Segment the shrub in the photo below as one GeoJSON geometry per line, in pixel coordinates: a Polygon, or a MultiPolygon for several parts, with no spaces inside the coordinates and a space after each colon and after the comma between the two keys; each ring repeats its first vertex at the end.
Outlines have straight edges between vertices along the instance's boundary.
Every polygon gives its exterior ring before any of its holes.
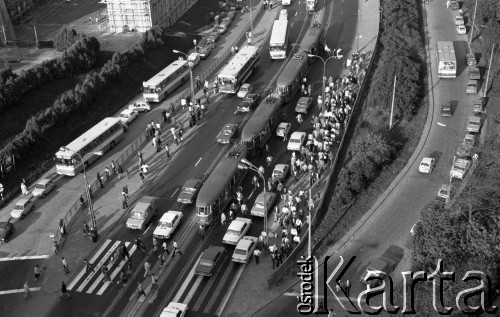
{"type": "Polygon", "coordinates": [[[76,43],[79,40],[85,36],[84,34],[78,34],[74,29],[70,29],[64,28],[61,32],[56,38],[54,44],[55,47],[58,52],[62,52],[66,50],[76,43]]]}

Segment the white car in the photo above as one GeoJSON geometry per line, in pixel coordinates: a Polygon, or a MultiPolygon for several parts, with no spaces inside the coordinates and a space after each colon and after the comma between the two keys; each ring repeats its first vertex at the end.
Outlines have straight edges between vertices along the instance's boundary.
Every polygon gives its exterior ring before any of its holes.
{"type": "Polygon", "coordinates": [[[35,206],[34,206],[33,202],[34,200],[34,196],[30,196],[26,197],[26,196],[19,199],[14,206],[13,209],[10,214],[12,218],[17,219],[24,219],[26,215],[27,214],[33,210],[35,206]]]}
{"type": "Polygon", "coordinates": [[[285,181],[288,175],[290,166],[287,164],[277,164],[274,169],[272,173],[272,177],[282,181],[285,181]]]}
{"type": "Polygon", "coordinates": [[[237,97],[240,98],[244,98],[245,96],[253,91],[253,85],[249,83],[244,83],[239,90],[237,94],[237,97]]]}
{"type": "Polygon", "coordinates": [[[130,109],[126,109],[122,111],[118,117],[123,123],[128,124],[135,120],[138,115],[138,112],[130,109]]]}
{"type": "Polygon", "coordinates": [[[246,233],[249,229],[251,224],[251,220],[247,218],[239,217],[232,221],[227,230],[226,233],[223,238],[223,243],[228,244],[236,245],[239,241],[246,233]]]}
{"type": "Polygon", "coordinates": [[[258,238],[257,237],[249,236],[244,236],[238,243],[236,247],[232,257],[232,261],[240,263],[248,263],[248,262],[253,254],[258,242],[258,238]]]}
{"type": "Polygon", "coordinates": [[[179,211],[174,211],[170,210],[162,216],[156,228],[153,233],[153,236],[159,239],[169,239],[178,226],[183,216],[183,213],[179,211]]]}
{"type": "Polygon", "coordinates": [[[32,193],[35,197],[39,197],[43,198],[44,197],[55,188],[55,185],[53,181],[49,179],[41,179],[35,186],[35,188],[32,193]]]}
{"type": "Polygon", "coordinates": [[[447,203],[448,203],[450,198],[451,186],[448,184],[442,184],[440,188],[437,195],[440,199],[442,199],[447,203]]]}
{"type": "Polygon", "coordinates": [[[138,101],[131,105],[129,105],[128,109],[131,110],[138,112],[146,112],[151,110],[151,108],[148,102],[144,101],[138,101]]]}
{"type": "Polygon", "coordinates": [[[457,32],[459,35],[463,35],[467,33],[467,30],[465,26],[461,25],[456,27],[457,32]]]}
{"type": "Polygon", "coordinates": [[[183,303],[171,302],[170,302],[167,307],[164,308],[160,316],[161,317],[182,317],[186,316],[187,310],[187,305],[183,303]]]}
{"type": "Polygon", "coordinates": [[[294,132],[290,137],[287,147],[287,150],[294,151],[300,151],[304,142],[306,139],[306,133],[304,132],[294,132]]]}
{"type": "Polygon", "coordinates": [[[421,173],[425,173],[429,174],[431,173],[434,166],[435,159],[433,158],[428,157],[424,157],[421,162],[419,166],[419,172],[421,173]]]}
{"type": "Polygon", "coordinates": [[[282,5],[291,5],[291,0],[282,0],[282,5]]]}
{"type": "Polygon", "coordinates": [[[286,122],[280,122],[276,130],[276,134],[277,136],[285,138],[289,133],[291,129],[291,124],[286,122]]]}
{"type": "Polygon", "coordinates": [[[455,25],[457,26],[461,26],[465,25],[464,20],[465,19],[461,16],[455,16],[454,21],[455,19],[455,25]]]}
{"type": "Polygon", "coordinates": [[[257,197],[252,208],[250,212],[251,216],[265,217],[270,211],[274,204],[276,199],[276,194],[272,192],[266,192],[265,196],[264,193],[265,192],[261,192],[257,197]],[[264,195],[265,197],[265,205],[264,202],[264,195]]]}
{"type": "Polygon", "coordinates": [[[189,66],[193,69],[196,65],[197,66],[201,58],[199,54],[197,53],[191,53],[188,57],[187,61],[188,61],[189,66]]]}

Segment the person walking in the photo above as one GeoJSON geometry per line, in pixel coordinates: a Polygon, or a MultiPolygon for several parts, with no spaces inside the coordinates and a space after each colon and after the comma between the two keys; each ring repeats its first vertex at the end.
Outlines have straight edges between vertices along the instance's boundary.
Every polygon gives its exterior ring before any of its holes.
{"type": "Polygon", "coordinates": [[[300,113],[296,116],[297,121],[299,124],[300,125],[301,125],[303,121],[302,116],[300,113]]]}
{"type": "Polygon", "coordinates": [[[108,267],[105,264],[102,268],[102,273],[104,276],[103,282],[108,282],[113,283],[110,276],[108,267]]]}
{"type": "Polygon", "coordinates": [[[70,272],[66,259],[63,257],[61,257],[63,267],[65,274],[68,274],[70,272]]]}
{"type": "Polygon", "coordinates": [[[24,181],[21,184],[21,188],[23,196],[24,195],[28,195],[29,192],[26,185],[24,181]]]}
{"type": "Polygon", "coordinates": [[[123,244],[121,248],[122,248],[122,256],[125,260],[125,256],[128,259],[130,259],[130,255],[125,244],[123,244]]]}
{"type": "Polygon", "coordinates": [[[226,216],[224,212],[221,212],[221,225],[224,226],[226,225],[226,216]]]}
{"type": "Polygon", "coordinates": [[[345,286],[345,292],[348,298],[350,295],[350,291],[351,285],[349,280],[347,280],[345,286]]]}
{"type": "Polygon", "coordinates": [[[63,281],[62,280],[61,288],[61,292],[60,299],[63,299],[61,298],[66,297],[68,299],[69,299],[71,298],[71,294],[67,291],[67,287],[65,282],[63,281]]]}
{"type": "Polygon", "coordinates": [[[120,198],[122,202],[122,206],[124,210],[125,209],[128,208],[127,197],[127,195],[124,195],[122,192],[121,198],[120,198]]]}
{"type": "Polygon", "coordinates": [[[147,276],[152,274],[151,269],[151,265],[147,260],[144,264],[145,271],[144,276],[144,277],[148,277],[147,276]]]}
{"type": "Polygon", "coordinates": [[[151,287],[152,291],[154,289],[158,289],[158,281],[154,273],[152,274],[151,275],[151,281],[152,283],[151,287]]]}
{"type": "Polygon", "coordinates": [[[169,249],[168,251],[168,246],[166,241],[164,241],[162,245],[163,251],[165,253],[170,254],[169,249]]]}
{"type": "Polygon", "coordinates": [[[35,265],[34,270],[34,282],[36,282],[40,276],[40,274],[39,265],[37,265],[39,264],[35,265]]]}
{"type": "Polygon", "coordinates": [[[165,257],[164,253],[166,252],[160,252],[159,256],[158,256],[160,263],[160,264],[162,267],[165,262],[165,257]]]}
{"type": "Polygon", "coordinates": [[[85,222],[84,221],[82,230],[83,232],[83,236],[86,237],[89,232],[90,229],[87,223],[85,222]]]}
{"type": "Polygon", "coordinates": [[[258,264],[259,264],[261,252],[260,250],[256,248],[253,253],[255,258],[255,263],[258,264]]]}
{"type": "Polygon", "coordinates": [[[141,282],[138,282],[138,286],[137,288],[138,292],[138,296],[142,296],[140,295],[146,296],[146,294],[144,290],[141,282]]]}
{"type": "Polygon", "coordinates": [[[172,259],[175,255],[177,251],[180,255],[184,255],[183,254],[179,248],[177,243],[176,240],[173,240],[173,246],[172,259]]]}
{"type": "Polygon", "coordinates": [[[128,277],[127,273],[126,273],[124,268],[122,268],[120,272],[120,279],[122,283],[123,287],[127,286],[128,279],[127,275],[128,277]]]}
{"type": "MultiPolygon", "coordinates": [[[[181,125],[178,132],[180,141],[183,141],[183,134],[184,132],[183,125],[181,125]]],[[[204,105],[200,106],[203,107],[203,106],[204,105]]]]}
{"type": "Polygon", "coordinates": [[[94,272],[94,270],[93,266],[89,263],[87,259],[84,259],[85,266],[86,272],[86,274],[89,274],[89,272],[94,272]]]}
{"type": "Polygon", "coordinates": [[[167,158],[170,158],[170,154],[168,144],[165,144],[165,150],[167,154],[167,158]]]}
{"type": "Polygon", "coordinates": [[[242,215],[246,215],[248,212],[248,208],[246,204],[244,203],[242,203],[240,208],[242,213],[242,215]]]}
{"type": "Polygon", "coordinates": [[[25,299],[29,299],[31,296],[28,282],[26,281],[24,284],[25,299]]]}

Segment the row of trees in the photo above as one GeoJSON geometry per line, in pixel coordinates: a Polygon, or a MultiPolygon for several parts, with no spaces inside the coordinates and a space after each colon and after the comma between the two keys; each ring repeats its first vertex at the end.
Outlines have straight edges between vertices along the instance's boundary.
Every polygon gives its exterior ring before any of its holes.
{"type": "Polygon", "coordinates": [[[82,70],[88,70],[95,66],[98,57],[100,46],[99,42],[93,37],[82,36],[70,49],[66,51],[59,57],[51,60],[47,60],[17,75],[8,68],[0,73],[0,111],[4,111],[16,104],[22,99],[24,94],[39,88],[50,81],[71,76],[82,70]]]}

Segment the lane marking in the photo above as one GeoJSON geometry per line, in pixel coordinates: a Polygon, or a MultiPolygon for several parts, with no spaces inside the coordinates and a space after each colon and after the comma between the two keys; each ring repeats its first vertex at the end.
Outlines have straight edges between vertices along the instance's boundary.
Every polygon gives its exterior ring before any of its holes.
{"type": "Polygon", "coordinates": [[[177,188],[173,193],[171,196],[172,199],[176,194],[178,192],[179,188],[177,188]]]}
{"type": "MultiPolygon", "coordinates": [[[[6,295],[10,294],[23,293],[25,292],[24,289],[12,289],[14,290],[10,290],[0,291],[0,295],[6,295]]],[[[33,292],[36,291],[40,291],[41,289],[41,287],[33,287],[28,289],[33,292]]]]}
{"type": "Polygon", "coordinates": [[[89,263],[92,264],[95,262],[100,255],[107,247],[111,242],[110,238],[109,240],[108,238],[106,241],[101,247],[95,255],[91,258],[89,263]]]}
{"type": "MultiPolygon", "coordinates": [[[[87,291],[86,293],[89,294],[93,292],[98,286],[100,282],[104,280],[104,275],[101,270],[101,273],[94,283],[92,285],[87,291]]],[[[97,295],[102,295],[102,294],[109,285],[111,283],[107,281],[104,281],[104,283],[100,290],[98,291],[97,295]]],[[[128,260],[124,260],[126,261],[122,261],[118,267],[119,271],[120,270],[128,260]]],[[[120,271],[116,272],[116,269],[110,276],[112,281],[115,275],[116,277],[115,273],[119,274],[117,273],[120,271]]],[[[135,250],[135,243],[129,253],[131,256],[135,250]]],[[[125,245],[128,249],[128,246],[132,243],[128,242],[125,242],[125,245]]],[[[107,265],[108,269],[113,266],[109,264],[107,265]]]]}
{"type": "Polygon", "coordinates": [[[199,287],[204,277],[205,276],[199,275],[193,286],[186,297],[183,301],[185,303],[189,303],[192,298],[199,287]]]}
{"type": "Polygon", "coordinates": [[[195,168],[197,166],[202,159],[203,158],[200,158],[195,165],[195,168]]]}
{"type": "Polygon", "coordinates": [[[142,236],[145,236],[149,229],[153,226],[153,222],[151,220],[151,222],[144,232],[143,232],[142,236]]]}
{"type": "MultiPolygon", "coordinates": [[[[179,301],[186,289],[193,277],[195,273],[195,270],[196,266],[195,264],[189,273],[181,287],[179,289],[174,299],[172,300],[175,302],[179,302],[179,301]]],[[[198,259],[195,263],[199,263],[198,262],[201,257],[201,253],[198,259]]]]}
{"type": "Polygon", "coordinates": [[[238,269],[238,270],[226,293],[226,294],[222,300],[216,312],[216,316],[221,316],[222,313],[225,308],[225,307],[237,284],[246,266],[246,264],[242,264],[238,269]]]}
{"type": "MultiPolygon", "coordinates": [[[[198,299],[192,309],[193,311],[197,311],[199,310],[201,305],[211,288],[216,279],[217,278],[210,278],[208,283],[204,286],[204,288],[202,292],[198,297],[198,299]]],[[[185,302],[189,303],[188,301],[185,302]]]]}
{"type": "Polygon", "coordinates": [[[7,261],[11,261],[26,260],[45,259],[51,257],[48,255],[38,255],[34,256],[26,256],[14,257],[10,257],[0,258],[0,262],[7,261]]]}
{"type": "Polygon", "coordinates": [[[232,270],[232,266],[235,264],[232,261],[226,269],[221,279],[219,279],[219,284],[218,284],[216,289],[215,290],[212,294],[214,294],[211,298],[204,311],[202,312],[207,313],[213,308],[217,297],[215,294],[218,294],[221,292],[223,285],[224,287],[225,282],[228,278],[228,276],[232,270]]]}

